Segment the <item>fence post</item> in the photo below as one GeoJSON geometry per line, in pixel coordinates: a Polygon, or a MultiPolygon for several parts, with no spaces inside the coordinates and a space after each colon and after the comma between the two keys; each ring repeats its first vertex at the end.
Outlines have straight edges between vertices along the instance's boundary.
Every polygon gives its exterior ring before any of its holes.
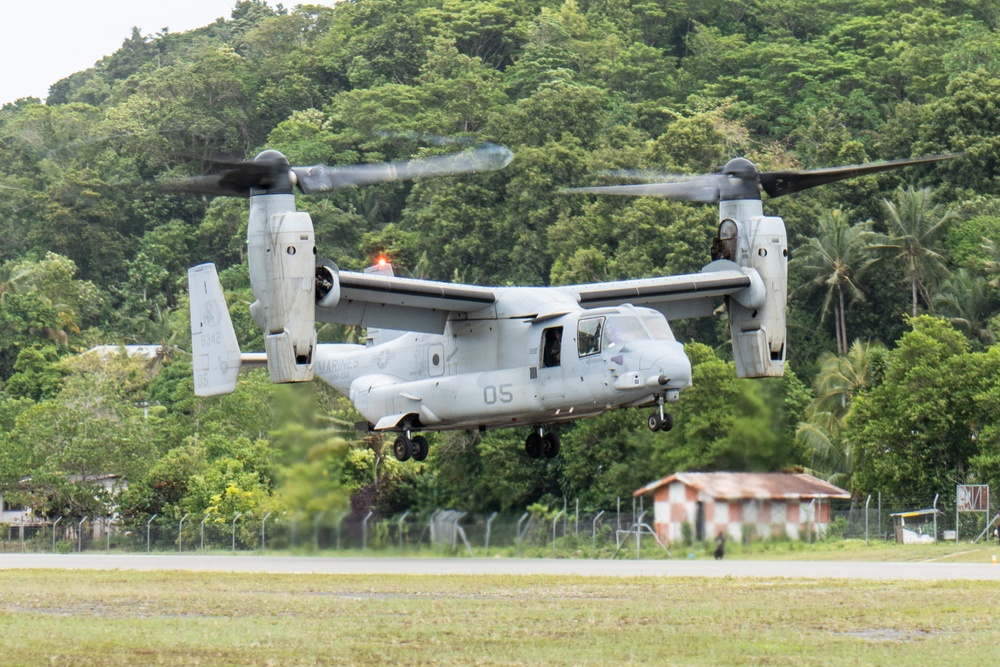
{"type": "Polygon", "coordinates": [[[867,547],[869,543],[869,506],[871,498],[871,494],[869,494],[866,501],[865,510],[865,541],[867,547]]]}
{"type": "Polygon", "coordinates": [[[602,509],[595,517],[592,523],[592,555],[595,559],[597,557],[596,544],[596,525],[600,518],[605,512],[602,509]]]}
{"type": "Polygon", "coordinates": [[[235,525],[237,520],[242,516],[242,512],[237,512],[234,517],[232,523],[232,550],[234,554],[236,550],[235,537],[235,525]]]}
{"type": "Polygon", "coordinates": [[[635,524],[636,536],[636,542],[637,552],[636,556],[637,560],[641,559],[641,527],[645,514],[646,516],[647,511],[643,510],[635,524]]]}
{"type": "Polygon", "coordinates": [[[182,548],[182,534],[183,524],[186,519],[190,513],[186,513],[181,519],[179,523],[179,553],[182,553],[183,549],[182,548]]]}
{"type": "Polygon", "coordinates": [[[936,506],[939,499],[939,495],[936,492],[932,507],[934,510],[933,516],[934,534],[934,539],[936,543],[938,539],[937,522],[937,513],[936,506]]]}
{"type": "Polygon", "coordinates": [[[401,550],[403,547],[403,525],[405,520],[409,513],[409,510],[406,510],[398,521],[397,523],[398,527],[398,545],[401,550]]]}
{"type": "Polygon", "coordinates": [[[272,512],[268,512],[263,518],[261,524],[261,552],[263,553],[265,546],[265,524],[267,519],[271,516],[272,512]]]}
{"type": "Polygon", "coordinates": [[[368,522],[373,513],[373,510],[370,510],[366,516],[363,521],[363,542],[362,549],[367,551],[368,529],[368,522]]]}
{"type": "Polygon", "coordinates": [[[807,527],[809,539],[807,543],[812,544],[813,533],[813,529],[815,521],[815,507],[816,499],[814,498],[810,503],[808,512],[809,516],[807,527]]]}
{"type": "Polygon", "coordinates": [[[345,511],[338,516],[336,527],[336,549],[339,551],[341,548],[341,536],[342,522],[349,512],[345,511]]]}
{"type": "Polygon", "coordinates": [[[54,554],[56,551],[56,528],[58,523],[62,520],[63,516],[61,515],[54,521],[52,529],[53,530],[52,539],[52,543],[53,545],[52,550],[54,554]]]}
{"type": "Polygon", "coordinates": [[[616,547],[620,548],[620,542],[618,536],[621,530],[620,512],[621,498],[619,497],[617,498],[616,523],[616,547]]]}
{"type": "Polygon", "coordinates": [[[205,523],[208,519],[212,512],[208,511],[205,515],[201,522],[200,527],[200,550],[204,552],[204,527],[205,523]]]}
{"type": "MultiPolygon", "coordinates": [[[[82,552],[82,525],[89,517],[85,516],[81,520],[78,525],[78,553],[82,552]]],[[[22,526],[22,532],[23,530],[23,524],[22,526]]]]}
{"type": "Polygon", "coordinates": [[[520,546],[522,537],[521,528],[522,524],[530,515],[531,513],[525,512],[518,521],[516,531],[516,547],[515,551],[517,556],[521,555],[520,554],[520,546]]]}
{"type": "MultiPolygon", "coordinates": [[[[457,547],[457,541],[459,534],[459,521],[468,513],[464,512],[460,512],[452,517],[452,528],[451,547],[454,551],[457,547]]],[[[471,556],[471,550],[470,552],[470,558],[471,556]]]]}
{"type": "Polygon", "coordinates": [[[322,518],[325,514],[325,510],[323,510],[318,513],[314,519],[313,523],[314,531],[314,541],[316,550],[319,551],[320,550],[319,537],[319,528],[322,518]]]}
{"type": "Polygon", "coordinates": [[[552,549],[553,557],[557,556],[556,555],[556,528],[558,520],[561,515],[565,515],[565,509],[556,514],[553,520],[552,537],[552,549]]]}
{"type": "Polygon", "coordinates": [[[106,553],[110,553],[110,538],[111,528],[113,524],[111,517],[108,517],[106,524],[106,553]]]}
{"type": "Polygon", "coordinates": [[[877,496],[878,500],[878,532],[881,538],[884,534],[882,528],[882,506],[881,491],[879,491],[877,496]]]}
{"type": "Polygon", "coordinates": [[[491,535],[491,526],[493,521],[496,517],[498,513],[495,510],[490,517],[487,522],[486,528],[485,549],[485,555],[488,556],[489,552],[490,539],[491,535]]]}
{"type": "Polygon", "coordinates": [[[154,519],[159,515],[155,513],[147,522],[147,553],[149,553],[151,549],[150,534],[150,525],[154,519]]]}

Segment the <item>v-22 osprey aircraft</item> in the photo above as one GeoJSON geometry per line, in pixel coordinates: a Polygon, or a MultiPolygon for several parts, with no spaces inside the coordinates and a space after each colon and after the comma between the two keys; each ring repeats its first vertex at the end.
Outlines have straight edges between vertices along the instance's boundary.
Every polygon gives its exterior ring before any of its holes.
{"type": "Polygon", "coordinates": [[[359,273],[339,270],[333,262],[317,257],[313,225],[309,214],[296,210],[294,188],[309,193],[390,180],[496,169],[505,166],[513,155],[505,148],[489,145],[455,155],[379,165],[292,167],[278,151],[263,151],[252,161],[230,164],[217,174],[187,180],[175,189],[202,194],[249,197],[248,258],[254,301],[249,310],[264,334],[265,353],[241,353],[214,264],[191,267],[189,277],[195,394],[208,397],[234,391],[241,364],[266,364],[273,383],[308,382],[316,376],[347,396],[364,418],[359,430],[396,433],[393,450],[398,460],[423,460],[428,454],[428,440],[417,432],[528,427],[525,450],[530,458],[555,457],[560,449],[557,425],[620,408],[651,407],[646,425],[653,431],[670,430],[673,418],[665,410],[691,383],[691,364],[668,324],[672,320],[712,315],[722,299],[727,309],[737,376],[743,378],[782,377],[786,355],[787,241],[783,219],[763,214],[760,190],[773,197],[866,174],[958,157],[946,155],[819,170],[759,172],[749,160],[735,157],[719,173],[670,178],[663,182],[568,189],[570,193],[652,196],[719,203],[719,230],[710,253],[712,260],[698,273],[556,287],[489,287],[395,277],[388,263],[359,273]],[[317,344],[315,322],[327,322],[366,328],[367,344],[317,344]]]}

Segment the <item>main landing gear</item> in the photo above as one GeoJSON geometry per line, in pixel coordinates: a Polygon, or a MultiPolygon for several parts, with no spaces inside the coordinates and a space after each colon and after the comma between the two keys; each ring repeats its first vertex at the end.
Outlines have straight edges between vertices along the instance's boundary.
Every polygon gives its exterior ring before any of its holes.
{"type": "Polygon", "coordinates": [[[429,449],[429,444],[426,438],[422,435],[410,436],[409,429],[395,439],[393,446],[393,451],[396,457],[400,461],[406,461],[412,457],[416,461],[422,461],[426,459],[429,449]]]}
{"type": "Polygon", "coordinates": [[[559,454],[561,444],[558,434],[553,431],[543,434],[542,429],[540,427],[527,436],[525,443],[525,451],[528,457],[534,459],[543,457],[551,459],[559,454]]]}
{"type": "Polygon", "coordinates": [[[664,401],[663,397],[658,397],[657,402],[658,410],[650,415],[647,420],[647,425],[650,430],[654,432],[663,431],[669,431],[673,425],[673,419],[671,414],[664,412],[664,401]]]}

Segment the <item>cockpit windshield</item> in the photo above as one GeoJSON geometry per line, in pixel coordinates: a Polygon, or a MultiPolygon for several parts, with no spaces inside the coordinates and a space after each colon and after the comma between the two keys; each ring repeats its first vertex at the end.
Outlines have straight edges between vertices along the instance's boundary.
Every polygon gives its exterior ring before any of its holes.
{"type": "Polygon", "coordinates": [[[649,340],[649,335],[638,317],[624,315],[608,317],[604,329],[604,348],[609,349],[632,341],[649,340]]]}

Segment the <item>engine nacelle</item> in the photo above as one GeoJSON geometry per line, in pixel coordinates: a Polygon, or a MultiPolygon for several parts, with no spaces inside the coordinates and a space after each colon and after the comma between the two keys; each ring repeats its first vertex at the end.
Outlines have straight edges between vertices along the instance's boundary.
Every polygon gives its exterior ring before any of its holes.
{"type": "Polygon", "coordinates": [[[248,257],[252,287],[256,300],[250,310],[255,321],[264,333],[265,348],[271,381],[275,383],[312,381],[313,376],[313,354],[316,343],[315,320],[316,294],[316,276],[315,241],[312,221],[308,213],[295,211],[291,195],[252,196],[250,221],[248,227],[248,257]]]}
{"type": "Polygon", "coordinates": [[[732,260],[742,267],[755,270],[760,276],[766,295],[762,305],[747,308],[732,296],[727,300],[735,364],[737,376],[742,378],[783,377],[786,351],[787,257],[787,236],[782,218],[760,215],[760,200],[723,202],[720,208],[721,224],[712,257],[732,260]]]}
{"type": "Polygon", "coordinates": [[[339,269],[335,263],[325,258],[321,258],[316,261],[315,277],[316,281],[316,306],[324,308],[334,308],[339,304],[341,293],[339,277],[339,269]]]}

